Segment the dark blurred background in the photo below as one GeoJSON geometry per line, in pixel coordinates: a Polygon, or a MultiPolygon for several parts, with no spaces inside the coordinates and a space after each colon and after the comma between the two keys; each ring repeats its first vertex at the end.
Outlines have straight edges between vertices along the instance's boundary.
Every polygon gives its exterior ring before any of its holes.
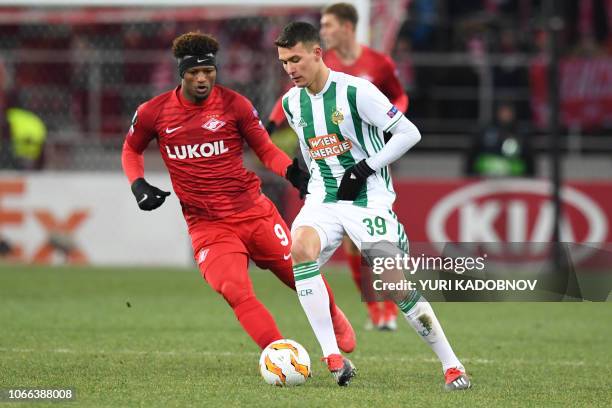
{"type": "MultiPolygon", "coordinates": [[[[55,169],[100,169],[118,168],[118,152],[134,111],[140,102],[177,85],[178,77],[169,48],[175,36],[188,30],[199,30],[217,35],[221,43],[219,81],[247,95],[265,118],[286,83],[272,43],[281,26],[296,17],[318,23],[318,8],[178,8],[148,9],[52,8],[13,8],[0,8],[0,106],[5,113],[8,107],[17,107],[35,113],[46,127],[44,167],[55,169]]],[[[499,104],[512,104],[518,125],[530,134],[530,141],[537,153],[543,150],[547,123],[546,49],[548,38],[542,0],[410,0],[399,2],[402,13],[385,33],[371,31],[372,44],[391,54],[397,63],[400,78],[410,97],[409,118],[418,125],[425,137],[416,150],[442,154],[463,153],[469,149],[476,134],[495,122],[499,104]]],[[[566,0],[557,2],[565,23],[560,40],[560,80],[562,140],[563,150],[570,154],[602,153],[612,151],[612,37],[611,32],[612,0],[566,0]]],[[[371,17],[374,28],[380,13],[387,13],[385,2],[372,1],[371,17]]],[[[3,146],[8,146],[11,130],[4,113],[2,131],[3,146]]],[[[11,167],[5,159],[2,167],[11,167]]]]}

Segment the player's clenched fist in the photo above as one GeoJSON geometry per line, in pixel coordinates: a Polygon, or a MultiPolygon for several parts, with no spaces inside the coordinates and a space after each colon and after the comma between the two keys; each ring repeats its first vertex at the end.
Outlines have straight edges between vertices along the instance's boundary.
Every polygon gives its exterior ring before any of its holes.
{"type": "Polygon", "coordinates": [[[338,200],[347,200],[354,201],[358,195],[365,183],[367,178],[376,172],[371,168],[370,168],[364,159],[355,165],[346,170],[339,187],[337,193],[338,200]]]}
{"type": "Polygon", "coordinates": [[[172,193],[161,190],[149,184],[144,178],[138,178],[132,183],[131,188],[140,209],[146,211],[151,211],[161,206],[164,202],[166,197],[172,193]]]}

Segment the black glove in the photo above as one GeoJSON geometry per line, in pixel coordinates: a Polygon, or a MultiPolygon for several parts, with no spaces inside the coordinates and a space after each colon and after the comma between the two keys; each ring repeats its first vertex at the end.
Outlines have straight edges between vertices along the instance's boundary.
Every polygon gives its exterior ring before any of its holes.
{"type": "Polygon", "coordinates": [[[294,187],[299,190],[300,194],[300,198],[303,199],[308,193],[308,183],[310,178],[310,174],[299,167],[298,160],[297,158],[294,158],[292,164],[287,167],[285,178],[289,180],[294,187]]]}
{"type": "Polygon", "coordinates": [[[138,178],[132,183],[131,188],[140,209],[146,211],[150,211],[156,209],[164,203],[166,197],[170,195],[170,192],[163,191],[158,188],[151,185],[143,178],[138,178]]]}
{"type": "Polygon", "coordinates": [[[365,160],[365,159],[346,170],[337,192],[337,200],[345,200],[354,201],[357,197],[363,186],[365,185],[367,177],[368,177],[376,172],[369,167],[365,160]]]}
{"type": "Polygon", "coordinates": [[[269,135],[273,135],[271,134],[276,130],[277,126],[273,121],[269,121],[265,128],[269,135]]]}
{"type": "Polygon", "coordinates": [[[383,137],[385,144],[389,142],[389,141],[393,135],[391,132],[383,132],[383,137]]]}

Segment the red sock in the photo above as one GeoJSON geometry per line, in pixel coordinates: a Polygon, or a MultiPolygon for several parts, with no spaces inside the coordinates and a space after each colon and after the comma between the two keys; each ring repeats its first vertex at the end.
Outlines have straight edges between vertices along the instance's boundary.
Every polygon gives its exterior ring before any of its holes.
{"type": "Polygon", "coordinates": [[[379,324],[382,316],[381,314],[379,302],[367,302],[367,306],[368,312],[370,319],[375,326],[379,324]]]}
{"type": "Polygon", "coordinates": [[[253,296],[233,308],[235,314],[243,328],[258,345],[262,350],[272,342],[283,338],[275,323],[274,319],[266,307],[253,296]]]}
{"type": "MultiPolygon", "coordinates": [[[[374,299],[375,297],[373,293],[363,293],[364,286],[364,282],[362,282],[362,263],[361,254],[357,253],[358,254],[347,254],[348,261],[352,273],[352,277],[361,295],[363,300],[368,299],[374,299]]],[[[382,317],[380,306],[378,302],[370,301],[367,304],[368,314],[374,325],[377,325],[382,317]]]]}
{"type": "Polygon", "coordinates": [[[202,273],[209,284],[216,292],[222,295],[234,312],[241,325],[247,333],[258,345],[262,349],[272,342],[283,338],[272,316],[265,306],[255,297],[248,271],[248,259],[244,253],[230,253],[221,256],[212,262],[202,273]]]}
{"type": "Polygon", "coordinates": [[[384,301],[384,314],[385,320],[396,318],[398,313],[398,308],[394,301],[389,300],[385,300],[387,301],[384,301]]]}
{"type": "Polygon", "coordinates": [[[334,297],[333,292],[327,281],[323,275],[322,276],[322,277],[328,293],[330,309],[330,314],[332,318],[336,315],[336,306],[334,297]]]}
{"type": "Polygon", "coordinates": [[[357,286],[360,293],[361,293],[361,266],[361,256],[358,252],[357,254],[346,254],[347,258],[351,271],[353,280],[357,286]]]}

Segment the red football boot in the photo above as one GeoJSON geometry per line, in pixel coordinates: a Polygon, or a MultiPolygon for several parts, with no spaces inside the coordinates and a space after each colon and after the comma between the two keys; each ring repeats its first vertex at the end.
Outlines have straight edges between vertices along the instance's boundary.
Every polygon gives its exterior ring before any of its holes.
{"type": "Polygon", "coordinates": [[[471,387],[471,382],[469,378],[465,372],[457,368],[453,367],[446,370],[445,375],[445,390],[450,391],[467,389],[471,387]]]}

